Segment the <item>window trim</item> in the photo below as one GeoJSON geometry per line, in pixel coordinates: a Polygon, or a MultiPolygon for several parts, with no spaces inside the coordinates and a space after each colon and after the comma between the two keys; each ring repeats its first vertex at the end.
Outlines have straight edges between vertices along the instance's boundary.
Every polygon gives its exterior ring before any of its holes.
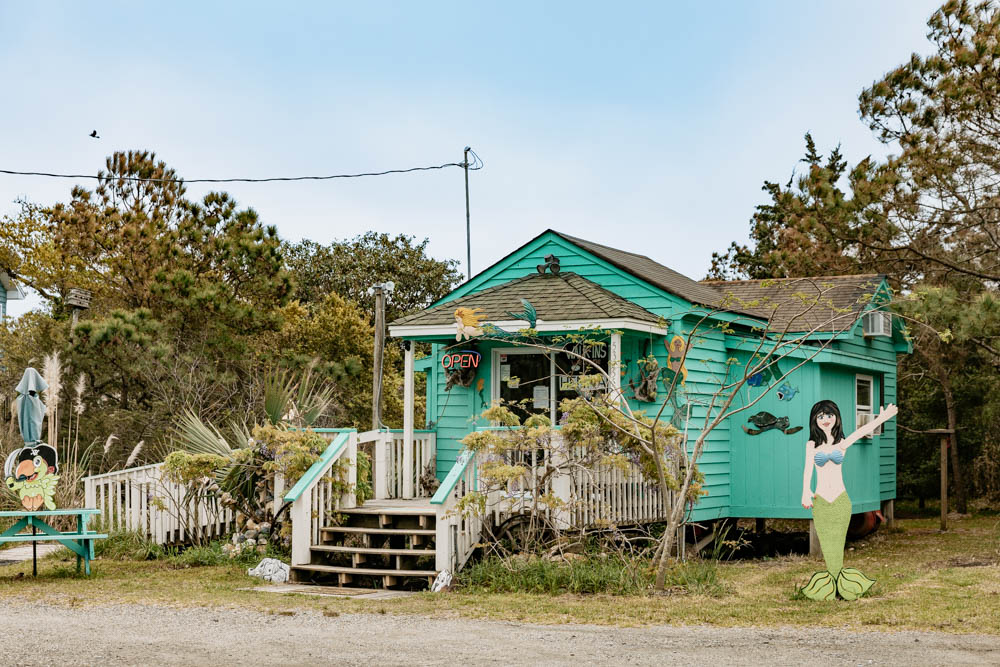
{"type": "Polygon", "coordinates": [[[880,310],[872,310],[867,312],[863,316],[863,335],[867,337],[892,337],[892,313],[880,310]],[[881,326],[879,331],[875,332],[870,325],[876,318],[881,321],[881,326]]]}
{"type": "MultiPolygon", "coordinates": [[[[854,397],[855,415],[856,419],[855,424],[855,428],[859,428],[874,418],[874,393],[875,387],[874,376],[865,374],[856,374],[854,385],[854,397]],[[869,405],[865,406],[858,404],[858,389],[860,381],[867,381],[868,385],[869,401],[869,405]],[[869,419],[864,419],[861,415],[867,415],[869,419]]],[[[881,427],[873,434],[874,435],[881,435],[881,427]]],[[[868,439],[873,436],[867,436],[868,439]]]]}
{"type": "Polygon", "coordinates": [[[556,424],[556,416],[557,408],[555,401],[556,375],[555,359],[552,352],[541,348],[525,346],[505,348],[497,347],[492,349],[491,360],[491,389],[494,400],[498,400],[501,394],[500,363],[501,354],[507,355],[514,354],[539,354],[549,357],[549,416],[552,424],[556,424]]]}

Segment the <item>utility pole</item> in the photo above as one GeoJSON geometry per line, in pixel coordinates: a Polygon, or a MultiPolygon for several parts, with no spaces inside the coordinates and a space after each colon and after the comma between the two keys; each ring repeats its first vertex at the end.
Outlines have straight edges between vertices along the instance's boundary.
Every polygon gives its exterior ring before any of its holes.
{"type": "Polygon", "coordinates": [[[380,414],[382,379],[382,365],[384,349],[384,334],[385,296],[382,284],[373,286],[375,303],[375,334],[373,364],[373,395],[372,418],[372,429],[377,430],[380,426],[380,414]]]}
{"type": "Polygon", "coordinates": [[[471,280],[471,235],[470,212],[469,181],[469,153],[472,147],[466,146],[464,149],[464,156],[462,165],[464,169],[465,187],[466,219],[467,245],[467,278],[471,280]]]}
{"type": "Polygon", "coordinates": [[[375,284],[367,292],[374,297],[375,314],[374,321],[374,330],[373,379],[372,430],[378,430],[381,426],[381,401],[383,373],[383,365],[385,338],[385,303],[386,295],[391,293],[395,285],[390,281],[385,283],[375,284]]]}

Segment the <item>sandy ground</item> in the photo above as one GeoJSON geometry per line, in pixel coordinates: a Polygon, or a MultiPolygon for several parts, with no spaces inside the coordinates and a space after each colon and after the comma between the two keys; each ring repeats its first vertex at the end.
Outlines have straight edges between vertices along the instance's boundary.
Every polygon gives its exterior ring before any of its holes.
{"type": "Polygon", "coordinates": [[[858,633],[832,629],[731,629],[700,627],[654,627],[625,629],[579,625],[541,626],[497,622],[384,615],[326,615],[303,612],[288,616],[237,610],[180,609],[133,605],[76,608],[0,603],[0,654],[5,665],[348,665],[563,664],[694,665],[745,664],[887,665],[1000,664],[1000,637],[909,632],[889,633],[858,633]]]}

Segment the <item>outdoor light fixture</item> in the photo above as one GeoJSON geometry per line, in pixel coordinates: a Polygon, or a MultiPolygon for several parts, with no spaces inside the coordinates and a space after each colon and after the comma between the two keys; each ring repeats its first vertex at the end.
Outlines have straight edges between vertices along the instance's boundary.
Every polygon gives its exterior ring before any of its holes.
{"type": "Polygon", "coordinates": [[[555,256],[551,254],[544,257],[544,263],[536,266],[536,268],[539,274],[544,274],[548,270],[554,275],[558,274],[560,270],[560,260],[555,256]]]}
{"type": "Polygon", "coordinates": [[[372,285],[367,291],[368,296],[373,296],[380,291],[386,294],[391,294],[395,287],[395,283],[391,280],[386,282],[372,285]]]}

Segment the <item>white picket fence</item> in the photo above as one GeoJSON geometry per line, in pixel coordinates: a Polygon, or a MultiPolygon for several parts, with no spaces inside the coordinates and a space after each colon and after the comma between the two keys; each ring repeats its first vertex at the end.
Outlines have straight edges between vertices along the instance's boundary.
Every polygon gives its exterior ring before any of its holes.
{"type": "Polygon", "coordinates": [[[101,509],[100,522],[105,530],[125,530],[137,532],[162,545],[183,544],[208,538],[222,537],[234,528],[234,516],[232,511],[223,507],[213,498],[196,498],[189,495],[184,487],[167,479],[163,473],[163,463],[89,476],[83,479],[86,507],[101,509]]]}

